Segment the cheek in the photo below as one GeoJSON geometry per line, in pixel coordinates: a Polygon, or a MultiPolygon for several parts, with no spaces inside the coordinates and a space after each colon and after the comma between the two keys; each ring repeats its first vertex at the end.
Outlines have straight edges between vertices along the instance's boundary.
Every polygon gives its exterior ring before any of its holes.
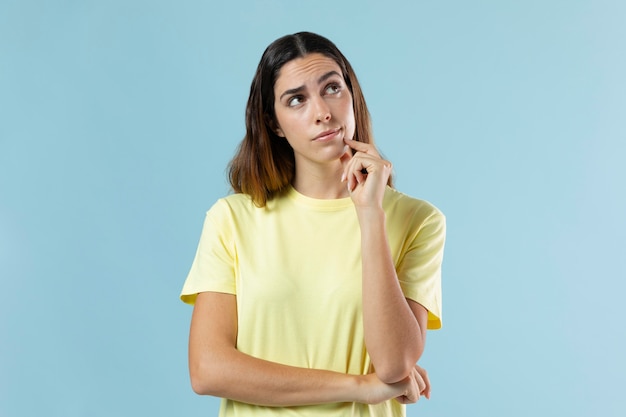
{"type": "Polygon", "coordinates": [[[353,107],[351,102],[347,107],[346,112],[345,121],[347,132],[348,133],[350,138],[353,138],[355,131],[355,117],[353,107]]]}
{"type": "Polygon", "coordinates": [[[288,117],[283,113],[279,111],[275,111],[275,119],[277,127],[281,129],[284,133],[285,132],[289,130],[290,122],[288,117]]]}
{"type": "Polygon", "coordinates": [[[289,140],[296,140],[301,135],[304,130],[304,125],[302,121],[302,115],[293,112],[287,113],[276,112],[276,120],[281,131],[284,136],[289,140]]]}
{"type": "Polygon", "coordinates": [[[282,130],[286,135],[293,134],[294,131],[297,131],[298,122],[292,117],[284,117],[280,118],[277,118],[279,125],[282,130]]]}

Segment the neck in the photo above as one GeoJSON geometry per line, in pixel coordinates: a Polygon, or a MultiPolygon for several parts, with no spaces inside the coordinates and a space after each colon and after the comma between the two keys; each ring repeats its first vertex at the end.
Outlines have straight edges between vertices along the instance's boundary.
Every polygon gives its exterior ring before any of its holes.
{"type": "Polygon", "coordinates": [[[296,174],[293,182],[293,186],[298,192],[311,198],[324,199],[336,199],[350,196],[347,190],[346,184],[341,182],[341,178],[343,170],[342,164],[338,161],[323,167],[313,167],[301,168],[296,163],[296,174]]]}

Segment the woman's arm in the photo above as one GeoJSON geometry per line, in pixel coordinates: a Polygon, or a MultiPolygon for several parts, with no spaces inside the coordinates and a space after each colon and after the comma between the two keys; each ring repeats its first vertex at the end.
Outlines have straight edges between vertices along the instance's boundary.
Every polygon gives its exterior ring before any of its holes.
{"type": "Polygon", "coordinates": [[[347,140],[346,143],[357,152],[351,157],[344,158],[344,177],[356,209],[361,231],[361,236],[363,283],[363,311],[365,342],[377,374],[385,383],[393,383],[402,380],[412,372],[424,349],[427,320],[427,310],[419,304],[405,298],[397,277],[388,242],[385,219],[382,203],[386,186],[391,170],[391,164],[381,158],[373,145],[347,140]]]}
{"type": "Polygon", "coordinates": [[[306,405],[336,402],[358,402],[374,404],[393,398],[402,397],[407,402],[414,402],[419,399],[419,395],[425,384],[419,373],[415,372],[396,384],[385,384],[374,374],[362,376],[349,375],[328,371],[293,367],[258,359],[236,350],[237,323],[236,296],[228,294],[207,292],[198,294],[192,315],[189,345],[189,365],[192,388],[198,394],[210,395],[258,405],[271,406],[289,406],[306,405]]]}
{"type": "Polygon", "coordinates": [[[392,383],[405,378],[420,358],[425,345],[427,318],[427,310],[419,304],[405,298],[399,283],[389,249],[383,212],[364,212],[358,217],[361,223],[363,286],[363,311],[365,342],[376,371],[383,382],[392,383]]]}

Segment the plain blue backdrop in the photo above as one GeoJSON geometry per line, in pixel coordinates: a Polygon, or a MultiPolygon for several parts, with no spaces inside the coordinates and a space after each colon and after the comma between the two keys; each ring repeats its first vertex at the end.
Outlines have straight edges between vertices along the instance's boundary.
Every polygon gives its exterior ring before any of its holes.
{"type": "Polygon", "coordinates": [[[625,386],[626,172],[626,3],[617,0],[441,1],[156,1],[0,0],[0,417],[145,416],[216,415],[218,399],[193,395],[187,378],[186,349],[190,309],[177,298],[193,257],[205,212],[215,200],[229,192],[224,170],[244,132],[244,109],[250,82],[263,49],[277,37],[304,29],[332,38],[356,68],[372,113],[378,146],[394,164],[399,190],[434,203],[447,214],[449,231],[444,266],[444,328],[430,334],[422,364],[429,370],[433,385],[433,398],[408,407],[409,416],[626,416],[625,386]]]}

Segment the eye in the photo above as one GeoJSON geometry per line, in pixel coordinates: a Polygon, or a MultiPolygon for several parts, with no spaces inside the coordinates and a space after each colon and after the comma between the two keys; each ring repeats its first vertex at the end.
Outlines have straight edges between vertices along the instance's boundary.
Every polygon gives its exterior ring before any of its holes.
{"type": "Polygon", "coordinates": [[[342,87],[340,84],[336,83],[332,83],[328,85],[327,85],[325,89],[325,93],[327,94],[331,94],[332,95],[341,92],[342,88],[342,87]]]}
{"type": "Polygon", "coordinates": [[[288,99],[287,104],[289,107],[293,107],[297,106],[303,102],[304,98],[304,97],[300,95],[296,95],[288,99]]]}

